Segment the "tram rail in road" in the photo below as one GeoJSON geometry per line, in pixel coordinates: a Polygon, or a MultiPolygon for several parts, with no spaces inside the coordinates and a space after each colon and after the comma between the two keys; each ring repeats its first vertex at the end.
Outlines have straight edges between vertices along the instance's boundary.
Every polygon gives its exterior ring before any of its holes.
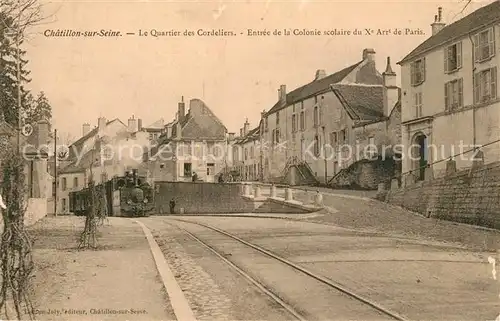
{"type": "MultiPolygon", "coordinates": [[[[200,226],[230,238],[267,256],[282,263],[291,268],[341,293],[348,296],[357,301],[367,306],[392,319],[402,321],[409,321],[409,319],[374,302],[331,280],[311,271],[267,250],[267,249],[251,243],[223,230],[199,222],[195,222],[176,218],[170,220],[200,226]]],[[[298,320],[307,320],[302,313],[297,311],[292,305],[287,303],[271,290],[244,271],[234,263],[229,260],[215,248],[180,226],[174,225],[183,231],[195,240],[201,244],[234,269],[281,306],[291,314],[298,320]]]]}

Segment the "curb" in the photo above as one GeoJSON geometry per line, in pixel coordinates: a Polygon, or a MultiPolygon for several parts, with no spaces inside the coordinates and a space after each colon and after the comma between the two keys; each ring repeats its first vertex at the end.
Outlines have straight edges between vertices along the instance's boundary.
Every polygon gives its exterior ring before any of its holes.
{"type": "Polygon", "coordinates": [[[148,228],[141,222],[134,220],[143,230],[149,244],[152,255],[153,255],[156,266],[169,297],[172,308],[178,321],[192,321],[196,319],[183,293],[167,263],[163,254],[148,228]]]}

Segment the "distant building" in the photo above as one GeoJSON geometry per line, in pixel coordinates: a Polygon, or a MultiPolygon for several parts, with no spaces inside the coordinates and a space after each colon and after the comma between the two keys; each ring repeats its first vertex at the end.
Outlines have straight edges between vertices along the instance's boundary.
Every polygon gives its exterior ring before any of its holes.
{"type": "Polygon", "coordinates": [[[158,140],[158,145],[154,147],[145,156],[146,161],[142,169],[150,172],[154,180],[179,181],[191,181],[194,172],[198,179],[207,182],[214,182],[217,174],[227,167],[228,159],[227,129],[206,104],[199,99],[191,99],[189,103],[189,110],[186,114],[184,99],[178,105],[178,111],[175,119],[166,125],[165,132],[158,140]]]}
{"type": "Polygon", "coordinates": [[[252,129],[249,127],[250,125],[246,119],[243,128],[240,129],[240,135],[234,139],[232,146],[233,155],[232,158],[232,170],[238,173],[237,177],[244,181],[256,181],[261,179],[261,174],[262,170],[261,166],[262,162],[261,146],[260,141],[260,125],[252,129]]]}
{"type": "Polygon", "coordinates": [[[439,162],[425,169],[429,163],[454,158],[458,170],[471,166],[474,153],[470,152],[462,156],[453,157],[460,153],[473,149],[475,145],[489,145],[481,148],[486,162],[500,160],[500,102],[498,94],[498,68],[500,64],[500,2],[496,1],[479,9],[465,17],[447,26],[443,23],[441,7],[431,24],[432,36],[418,46],[400,61],[403,97],[402,102],[402,143],[407,154],[414,157],[405,157],[403,161],[403,172],[413,172],[406,176],[407,183],[444,175],[446,162],[439,162]],[[413,144],[419,148],[410,148],[413,144]]]}

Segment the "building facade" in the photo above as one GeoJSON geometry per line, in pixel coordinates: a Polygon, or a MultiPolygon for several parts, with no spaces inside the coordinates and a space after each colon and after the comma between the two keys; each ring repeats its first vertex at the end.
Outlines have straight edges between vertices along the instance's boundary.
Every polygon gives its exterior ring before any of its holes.
{"type": "Polygon", "coordinates": [[[250,125],[246,119],[243,128],[240,129],[240,134],[234,141],[231,148],[233,152],[232,159],[233,163],[232,170],[238,173],[237,177],[243,181],[257,181],[262,179],[261,175],[262,171],[262,160],[263,156],[261,152],[260,125],[250,130],[250,125]]]}
{"type": "Polygon", "coordinates": [[[500,112],[500,101],[498,97],[498,82],[497,77],[500,58],[500,2],[496,1],[477,10],[464,18],[446,26],[442,19],[442,12],[440,7],[432,25],[432,36],[417,47],[400,62],[403,95],[402,104],[402,139],[406,156],[403,161],[403,173],[412,172],[406,176],[409,184],[427,177],[439,177],[445,173],[446,159],[455,159],[457,168],[462,169],[471,167],[474,152],[463,153],[485,144],[481,149],[486,162],[500,159],[500,112]]]}
{"type": "Polygon", "coordinates": [[[142,170],[148,170],[155,181],[192,181],[195,173],[197,179],[206,182],[215,182],[216,175],[229,166],[227,129],[206,104],[199,99],[191,99],[189,103],[189,110],[186,114],[184,99],[178,105],[178,110],[175,120],[166,125],[165,132],[159,139],[158,145],[152,148],[146,157],[146,163],[142,170]]]}
{"type": "Polygon", "coordinates": [[[386,128],[393,109],[398,104],[399,90],[395,85],[396,76],[388,64],[388,73],[385,77],[377,71],[375,64],[375,50],[364,48],[361,61],[328,76],[323,70],[318,70],[313,81],[288,93],[284,84],[279,90],[278,101],[263,117],[261,125],[264,166],[264,180],[273,180],[277,177],[287,177],[290,164],[302,164],[299,170],[303,173],[308,171],[318,183],[327,183],[343,169],[347,168],[359,159],[357,155],[352,151],[356,149],[357,140],[361,139],[367,143],[373,142],[370,138],[383,137],[375,135],[372,131],[384,132],[383,136],[387,136],[386,128]]]}

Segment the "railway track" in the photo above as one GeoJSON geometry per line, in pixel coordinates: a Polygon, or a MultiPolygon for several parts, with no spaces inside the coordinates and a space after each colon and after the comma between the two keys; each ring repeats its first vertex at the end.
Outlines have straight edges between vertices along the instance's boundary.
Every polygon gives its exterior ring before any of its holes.
{"type": "MultiPolygon", "coordinates": [[[[244,245],[247,250],[250,249],[268,258],[275,268],[279,265],[280,273],[278,274],[293,276],[293,280],[298,284],[304,285],[304,288],[313,288],[315,293],[324,295],[321,300],[335,304],[338,309],[334,309],[333,315],[328,315],[329,319],[335,316],[338,320],[357,319],[361,319],[359,314],[362,314],[364,319],[379,320],[383,319],[392,320],[408,321],[408,319],[366,298],[335,282],[296,264],[260,246],[253,244],[225,231],[209,225],[193,221],[175,218],[169,220],[181,223],[195,225],[224,236],[240,245],[244,245]]],[[[307,320],[311,318],[316,318],[313,311],[307,311],[309,308],[303,306],[296,300],[292,303],[282,294],[278,294],[279,291],[259,280],[261,278],[251,275],[251,271],[246,271],[240,266],[230,259],[213,245],[209,244],[178,224],[167,223],[183,231],[194,240],[206,248],[236,271],[265,294],[272,300],[287,311],[297,320],[307,320]]],[[[327,315],[322,315],[320,319],[323,319],[327,315]]]]}

